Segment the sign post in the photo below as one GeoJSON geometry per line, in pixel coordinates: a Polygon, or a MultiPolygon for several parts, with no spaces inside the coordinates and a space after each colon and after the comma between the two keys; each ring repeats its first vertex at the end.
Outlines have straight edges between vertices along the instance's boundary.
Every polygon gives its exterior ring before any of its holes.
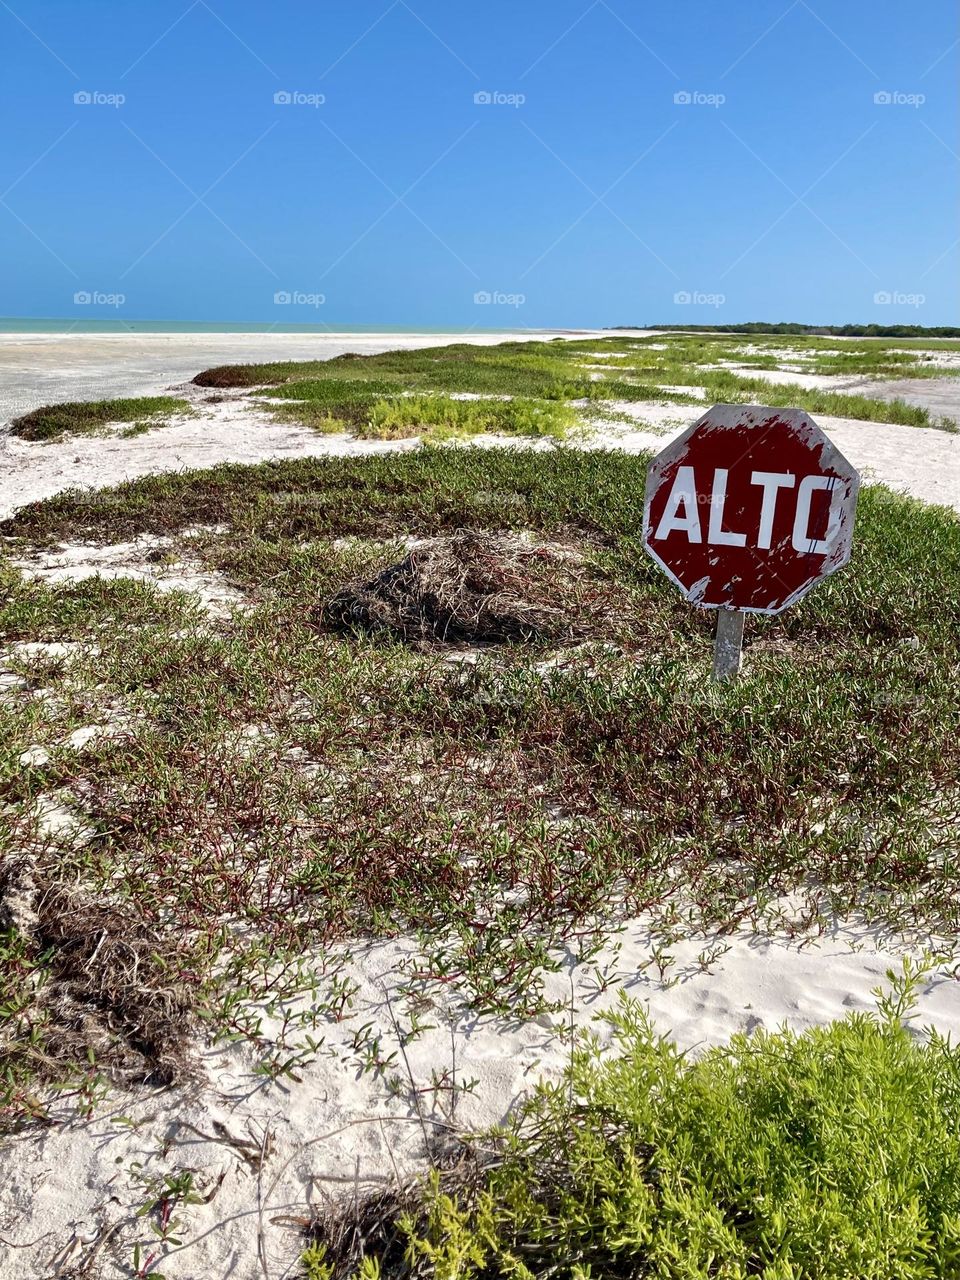
{"type": "Polygon", "coordinates": [[[745,615],[742,611],[721,608],[718,612],[714,651],[713,678],[717,680],[735,678],[740,670],[742,662],[742,649],[745,615]]]}
{"type": "Polygon", "coordinates": [[[775,615],[799,600],[815,583],[848,563],[860,476],[804,410],[717,404],[652,460],[647,473],[644,518],[645,548],[693,605],[718,611],[713,673],[716,680],[735,677],[740,668],[745,613],[775,615]]]}

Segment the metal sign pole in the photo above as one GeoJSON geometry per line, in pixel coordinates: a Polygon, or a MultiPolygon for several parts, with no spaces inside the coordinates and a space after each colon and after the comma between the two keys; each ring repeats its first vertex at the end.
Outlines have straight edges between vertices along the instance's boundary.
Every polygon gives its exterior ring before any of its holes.
{"type": "Polygon", "coordinates": [[[720,608],[717,612],[717,625],[714,652],[713,680],[735,679],[741,668],[742,656],[742,646],[745,616],[744,611],[720,608]]]}

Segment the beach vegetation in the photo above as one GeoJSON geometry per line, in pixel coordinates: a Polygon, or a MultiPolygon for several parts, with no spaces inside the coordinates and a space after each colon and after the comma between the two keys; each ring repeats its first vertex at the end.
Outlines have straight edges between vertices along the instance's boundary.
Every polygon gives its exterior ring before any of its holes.
{"type": "Polygon", "coordinates": [[[789,372],[863,379],[948,376],[960,369],[891,342],[847,341],[839,352],[835,341],[820,337],[754,338],[747,342],[724,334],[663,334],[652,338],[592,338],[588,340],[510,341],[492,346],[461,345],[366,355],[349,354],[323,361],[215,368],[194,379],[202,386],[255,387],[258,398],[281,402],[279,417],[321,426],[333,419],[353,428],[369,425],[368,407],[376,385],[395,395],[439,397],[455,394],[559,401],[575,406],[582,421],[591,421],[591,410],[619,402],[691,405],[702,401],[800,406],[812,413],[915,426],[953,427],[919,406],[830,385],[818,388],[789,381],[789,372]],[[785,381],[773,382],[750,375],[755,371],[781,371],[785,381]]]}
{"type": "Polygon", "coordinates": [[[386,1196],[341,1205],[317,1216],[306,1258],[320,1259],[324,1280],[342,1280],[366,1266],[385,1278],[439,1280],[584,1280],[588,1277],[658,1276],[666,1280],[745,1280],[759,1276],[774,1280],[941,1280],[960,1269],[960,1050],[935,1032],[919,1037],[908,1026],[920,973],[908,964],[900,975],[890,971],[893,993],[878,991],[879,1009],[801,1032],[760,1029],[690,1057],[655,1031],[640,1002],[626,997],[599,1019],[606,1032],[577,1035],[563,1080],[541,1083],[502,1129],[465,1139],[459,1161],[386,1196]]]}
{"type": "MultiPolygon", "coordinates": [[[[541,451],[437,445],[370,457],[309,458],[151,475],[100,492],[74,491],[25,506],[2,524],[0,690],[0,1104],[6,1124],[44,1114],[39,1086],[54,1081],[86,1108],[108,1080],[186,1079],[191,1069],[186,1028],[249,1042],[267,1076],[281,1076],[314,1057],[328,1021],[350,1018],[350,951],[361,940],[404,935],[413,941],[396,1000],[430,1001],[431,990],[456,990],[471,1008],[526,1018],[553,1008],[544,981],[571,952],[586,965],[629,918],[650,920],[650,973],[669,977],[673,941],[743,929],[813,937],[850,913],[880,930],[955,938],[960,928],[959,777],[960,527],[956,514],[867,485],[861,493],[853,561],[782,616],[749,621],[743,679],[723,687],[709,681],[713,617],[684,603],[641,546],[645,456],[559,447],[541,451]],[[51,544],[125,545],[150,534],[153,554],[231,587],[239,606],[209,615],[195,595],[121,577],[51,582],[26,571],[51,544]]],[[[358,1070],[391,1074],[391,1047],[361,1034],[354,1047],[358,1070]]]]}
{"type": "Polygon", "coordinates": [[[189,413],[191,407],[186,400],[169,396],[161,396],[81,402],[67,402],[40,407],[14,419],[10,427],[11,434],[30,441],[47,441],[71,435],[96,434],[111,424],[132,423],[137,427],[147,429],[157,426],[164,415],[189,413]]]}

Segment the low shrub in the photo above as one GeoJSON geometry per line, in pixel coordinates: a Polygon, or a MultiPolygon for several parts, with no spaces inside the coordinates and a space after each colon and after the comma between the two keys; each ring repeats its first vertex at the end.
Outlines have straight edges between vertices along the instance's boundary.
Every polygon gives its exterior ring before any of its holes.
{"type": "MultiPolygon", "coordinates": [[[[915,1039],[906,1022],[918,975],[908,964],[874,1014],[860,1014],[799,1034],[786,1030],[740,1034],[694,1061],[655,1033],[641,1005],[625,996],[605,1019],[613,1029],[612,1051],[591,1034],[576,1043],[565,1080],[540,1086],[514,1122],[474,1160],[462,1158],[455,1172],[433,1174],[415,1205],[401,1195],[395,1225],[406,1246],[363,1261],[365,1275],[433,1277],[437,1280],[578,1280],[657,1276],[667,1280],[892,1280],[929,1280],[960,1275],[960,1050],[935,1034],[915,1039]]],[[[343,1231],[340,1213],[335,1237],[321,1221],[312,1229],[314,1273],[334,1280],[353,1274],[361,1258],[336,1244],[357,1237],[343,1231]]]]}
{"type": "Polygon", "coordinates": [[[540,401],[523,398],[503,399],[457,400],[441,395],[423,395],[377,401],[372,407],[367,426],[362,434],[376,438],[394,438],[426,434],[434,438],[482,434],[562,437],[577,421],[575,410],[558,401],[540,401]]]}

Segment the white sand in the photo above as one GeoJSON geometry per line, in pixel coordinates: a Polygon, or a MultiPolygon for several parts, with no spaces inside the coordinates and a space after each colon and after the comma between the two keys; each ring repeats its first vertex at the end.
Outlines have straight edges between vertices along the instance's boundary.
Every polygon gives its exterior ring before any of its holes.
{"type": "Polygon", "coordinates": [[[947,419],[956,426],[960,426],[960,377],[950,376],[945,378],[880,380],[873,379],[855,382],[846,387],[850,393],[861,394],[886,401],[901,399],[907,403],[927,409],[934,419],[941,418],[947,419]]]}
{"type": "MultiPolygon", "coordinates": [[[[103,487],[144,475],[215,465],[221,462],[250,463],[322,453],[366,452],[366,442],[353,443],[345,437],[326,437],[303,427],[278,424],[244,395],[230,395],[217,405],[203,402],[211,393],[189,385],[177,389],[177,394],[197,403],[197,416],[171,416],[170,424],[129,439],[113,436],[78,436],[47,443],[26,441],[8,434],[0,436],[0,519],[22,504],[45,498],[72,487],[103,487]]],[[[410,447],[410,442],[400,442],[400,447],[410,447]]]]}
{"type": "Polygon", "coordinates": [[[706,400],[707,394],[705,387],[698,385],[672,384],[659,384],[664,392],[680,395],[687,395],[702,400],[706,400]]]}
{"type": "MultiPolygon", "coordinates": [[[[718,366],[739,374],[746,378],[755,379],[775,385],[792,384],[807,390],[830,390],[840,392],[846,392],[856,385],[863,384],[863,378],[859,375],[854,376],[815,374],[807,373],[796,367],[789,366],[778,369],[759,368],[733,361],[718,361],[718,366]]],[[[706,371],[715,366],[700,366],[706,371]]]]}
{"type": "Polygon", "coordinates": [[[892,354],[906,354],[916,356],[923,364],[947,369],[952,368],[960,368],[960,350],[939,350],[925,351],[921,349],[891,349],[892,354]]]}
{"type": "MultiPolygon", "coordinates": [[[[330,358],[348,352],[367,354],[399,349],[412,349],[456,343],[491,345],[506,341],[548,340],[561,337],[623,336],[617,331],[526,330],[510,332],[440,333],[339,333],[315,334],[275,333],[178,334],[174,333],[62,334],[0,334],[0,426],[19,414],[47,403],[162,394],[171,384],[186,381],[202,369],[218,365],[330,358]]],[[[640,337],[646,332],[630,332],[629,336],[640,337]]]]}
{"type": "MultiPolygon", "coordinates": [[[[8,1251],[0,1263],[1,1280],[46,1275],[54,1259],[83,1260],[114,1226],[118,1227],[98,1252],[105,1280],[125,1277],[138,1240],[144,1257],[156,1248],[168,1280],[289,1276],[302,1242],[285,1216],[301,1217],[333,1195],[352,1194],[355,1177],[365,1189],[422,1167],[422,1129],[408,1100],[392,1096],[381,1081],[360,1071],[348,1044],[359,1026],[370,1022],[386,1054],[398,1051],[393,1016],[406,1026],[401,1004],[386,1005],[402,956],[411,954],[410,943],[371,945],[352,966],[360,987],[350,1019],[320,1027],[326,1038],[322,1055],[297,1069],[298,1079],[271,1083],[252,1073],[252,1053],[240,1044],[204,1050],[203,1077],[196,1085],[164,1093],[115,1094],[93,1119],[32,1132],[10,1143],[0,1158],[3,1199],[0,1234],[7,1242],[32,1246],[8,1251]],[[144,1219],[134,1216],[148,1197],[143,1182],[192,1168],[202,1194],[224,1179],[210,1202],[177,1210],[181,1247],[159,1245],[144,1219]],[[228,1136],[267,1154],[259,1175],[224,1138],[228,1136]],[[269,1271],[258,1269],[259,1233],[269,1271]]],[[[575,1023],[586,1026],[599,1010],[612,1004],[620,985],[648,1002],[657,1026],[693,1051],[724,1040],[734,1031],[789,1024],[798,1029],[874,1006],[871,992],[900,961],[864,930],[846,927],[814,947],[746,935],[686,942],[670,948],[675,960],[664,983],[651,966],[650,941],[642,921],[633,921],[594,963],[618,974],[617,986],[596,997],[592,966],[565,968],[548,979],[548,996],[573,1008],[575,1023]],[[713,946],[722,955],[707,973],[698,957],[713,946]]],[[[568,1059],[566,1013],[521,1024],[471,1017],[451,1003],[437,1005],[428,1020],[436,1025],[406,1049],[412,1079],[421,1087],[455,1064],[457,1081],[479,1081],[457,1104],[456,1120],[469,1128],[498,1122],[542,1073],[556,1078],[568,1059]]],[[[960,992],[952,978],[938,977],[927,985],[919,1006],[920,1020],[956,1036],[960,1031],[960,992]]],[[[443,1108],[425,1106],[427,1121],[444,1120],[443,1108]]],[[[407,1070],[398,1052],[396,1071],[403,1078],[407,1070]]]]}
{"type": "MultiPolygon", "coordinates": [[[[112,1094],[89,1121],[75,1120],[64,1105],[61,1124],[26,1132],[0,1150],[0,1280],[51,1276],[93,1257],[105,1280],[131,1276],[134,1244],[171,1280],[251,1280],[294,1276],[301,1243],[294,1221],[333,1196],[422,1167],[422,1127],[407,1099],[393,1096],[384,1081],[361,1071],[348,1043],[365,1022],[390,1054],[398,1041],[385,993],[397,986],[399,962],[414,951],[410,941],[372,944],[352,964],[360,988],[348,1019],[322,1025],[323,1051],[279,1083],[253,1074],[253,1053],[242,1045],[197,1048],[202,1068],[197,1082],[165,1093],[112,1094]],[[210,1202],[177,1209],[179,1247],[159,1243],[139,1210],[148,1197],[143,1183],[190,1168],[210,1202]],[[247,1160],[227,1138],[246,1143],[247,1160]]],[[[850,920],[826,938],[796,942],[745,934],[674,944],[665,982],[651,965],[651,944],[644,920],[636,920],[590,964],[547,977],[548,997],[568,1003],[580,1026],[613,1001],[619,984],[648,1001],[656,1026],[693,1051],[756,1027],[808,1027],[872,1005],[870,993],[907,944],[901,940],[884,943],[850,920]],[[597,997],[592,974],[609,963],[617,986],[597,997]],[[705,970],[698,958],[709,951],[715,957],[705,970]]],[[[216,462],[413,448],[417,442],[358,442],[271,423],[260,408],[237,395],[211,405],[193,388],[198,415],[129,440],[94,438],[42,445],[7,438],[0,442],[0,515],[73,484],[99,486],[137,475],[216,462]]],[[[519,1024],[465,1016],[449,991],[429,1016],[435,1026],[407,1048],[410,1072],[420,1086],[454,1066],[456,1077],[480,1082],[459,1101],[456,1119],[469,1127],[501,1120],[542,1073],[556,1077],[567,1060],[568,1046],[548,1017],[519,1024]]],[[[863,474],[924,499],[960,508],[960,437],[932,430],[820,417],[823,428],[863,474]]],[[[166,566],[146,558],[163,540],[138,539],[109,549],[76,544],[29,558],[28,570],[52,582],[104,571],[196,591],[214,611],[231,603],[188,560],[166,566]]],[[[618,405],[636,426],[603,424],[592,443],[634,451],[657,448],[701,413],[695,406],[618,405]]],[[[960,991],[952,977],[940,976],[924,990],[920,1020],[960,1036],[960,991]]],[[[80,819],[52,795],[43,802],[49,830],[77,825],[80,819]]],[[[90,724],[63,746],[81,750],[104,727],[90,724]]],[[[19,646],[17,657],[46,655],[50,646],[19,646]]],[[[264,358],[261,334],[248,358],[264,358]]],[[[265,1019],[265,1034],[279,1026],[277,1013],[265,1019]]],[[[181,377],[211,360],[195,358],[181,377]]],[[[401,1000],[395,1000],[395,1015],[406,1024],[401,1000]]],[[[117,394],[99,384],[94,394],[117,394]]]]}
{"type": "Polygon", "coordinates": [[[50,584],[81,581],[93,577],[108,579],[123,578],[150,584],[162,591],[179,591],[191,593],[211,616],[225,617],[244,603],[243,596],[220,575],[202,567],[187,556],[178,554],[167,560],[163,554],[171,539],[150,535],[142,535],[128,542],[108,545],[81,542],[62,545],[55,550],[36,553],[11,562],[28,577],[50,584]]]}
{"type": "MultiPolygon", "coordinates": [[[[266,411],[244,393],[230,393],[218,403],[208,403],[209,391],[186,384],[174,389],[196,406],[194,416],[171,417],[171,424],[129,439],[113,436],[72,437],[48,443],[26,441],[0,433],[0,519],[10,515],[16,508],[73,487],[100,488],[143,475],[210,466],[220,462],[254,463],[266,460],[312,456],[360,455],[418,448],[417,439],[384,442],[358,440],[345,435],[325,435],[306,428],[275,423],[266,411]]],[[[934,430],[821,416],[817,419],[852,463],[868,478],[923,499],[960,508],[960,435],[934,430]]],[[[589,445],[610,445],[634,451],[663,447],[664,433],[685,428],[703,412],[698,407],[622,402],[614,406],[643,424],[638,432],[602,423],[589,445]]],[[[960,382],[949,381],[948,391],[960,393],[960,382]]],[[[702,389],[684,387],[689,395],[702,389]]],[[[921,391],[930,384],[920,381],[921,391]]]]}

